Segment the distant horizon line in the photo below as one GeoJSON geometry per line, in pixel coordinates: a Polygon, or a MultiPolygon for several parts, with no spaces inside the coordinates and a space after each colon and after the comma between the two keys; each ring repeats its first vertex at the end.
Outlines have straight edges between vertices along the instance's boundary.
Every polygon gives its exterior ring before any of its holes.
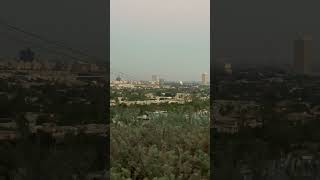
{"type": "MultiPolygon", "coordinates": [[[[171,80],[173,79],[169,80],[165,79],[166,82],[181,82],[179,81],[184,82],[201,82],[201,80],[171,80]]],[[[152,80],[145,80],[139,79],[141,80],[126,79],[121,79],[121,81],[145,81],[152,82],[152,80]]],[[[116,79],[111,79],[114,80],[116,81],[116,79]]],[[[210,80],[207,81],[210,82],[210,80]]]]}

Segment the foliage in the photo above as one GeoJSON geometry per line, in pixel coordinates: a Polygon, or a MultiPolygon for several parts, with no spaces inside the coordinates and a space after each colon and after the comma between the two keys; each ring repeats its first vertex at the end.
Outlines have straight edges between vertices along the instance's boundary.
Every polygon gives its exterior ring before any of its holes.
{"type": "Polygon", "coordinates": [[[209,156],[208,152],[209,136],[209,123],[208,119],[189,120],[185,118],[186,111],[180,111],[146,121],[142,121],[134,123],[130,123],[130,119],[134,118],[138,111],[134,110],[122,109],[123,113],[117,118],[123,125],[111,124],[111,166],[112,164],[111,175],[111,179],[157,179],[161,180],[172,179],[209,179],[209,156]]]}

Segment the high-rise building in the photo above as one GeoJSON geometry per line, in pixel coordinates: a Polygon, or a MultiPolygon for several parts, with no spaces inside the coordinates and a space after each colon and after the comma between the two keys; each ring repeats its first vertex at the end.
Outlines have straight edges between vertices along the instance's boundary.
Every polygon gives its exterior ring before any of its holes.
{"type": "Polygon", "coordinates": [[[230,64],[231,58],[229,57],[221,57],[217,58],[214,62],[213,67],[213,72],[217,75],[221,75],[232,74],[232,67],[231,62],[230,64]]]}
{"type": "Polygon", "coordinates": [[[160,85],[164,85],[165,81],[165,79],[159,79],[159,83],[160,85]]]}
{"type": "Polygon", "coordinates": [[[230,76],[232,73],[232,65],[230,63],[226,63],[224,66],[224,69],[225,73],[229,74],[230,76]]]}
{"type": "Polygon", "coordinates": [[[122,80],[120,76],[119,75],[116,79],[116,81],[121,81],[122,80]]]}
{"type": "Polygon", "coordinates": [[[24,50],[22,50],[19,52],[19,56],[20,60],[27,62],[32,62],[34,60],[35,56],[34,52],[29,48],[28,48],[24,50]]]}
{"type": "Polygon", "coordinates": [[[152,75],[152,81],[159,82],[159,76],[155,75],[152,75]]]}
{"type": "Polygon", "coordinates": [[[311,52],[312,54],[312,36],[308,34],[302,34],[304,35],[300,35],[298,39],[294,41],[294,71],[299,74],[306,74],[310,73],[311,69],[310,70],[310,65],[312,57],[311,52]]]}
{"type": "Polygon", "coordinates": [[[202,80],[202,84],[207,85],[208,83],[208,74],[206,73],[202,73],[202,77],[201,75],[202,80]]]}

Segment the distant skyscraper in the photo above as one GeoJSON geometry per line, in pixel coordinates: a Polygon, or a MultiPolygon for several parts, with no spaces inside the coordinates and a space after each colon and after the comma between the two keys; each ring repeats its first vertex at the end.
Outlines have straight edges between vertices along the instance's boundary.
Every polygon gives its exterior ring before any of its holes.
{"type": "Polygon", "coordinates": [[[294,43],[294,71],[299,74],[306,74],[310,73],[310,65],[312,57],[311,52],[312,54],[312,37],[311,35],[303,34],[304,35],[300,35],[299,39],[295,40],[294,43]]]}
{"type": "Polygon", "coordinates": [[[226,63],[224,66],[225,73],[230,74],[231,76],[232,72],[232,65],[230,63],[226,63]]]}
{"type": "Polygon", "coordinates": [[[229,57],[219,57],[221,58],[217,58],[213,66],[215,75],[216,74],[223,75],[228,74],[232,74],[232,66],[230,62],[228,62],[232,59],[229,57]]]}
{"type": "Polygon", "coordinates": [[[119,75],[116,79],[116,81],[121,81],[122,80],[120,76],[119,75]]]}
{"type": "Polygon", "coordinates": [[[159,82],[159,76],[155,75],[152,75],[152,81],[159,82]]]}
{"type": "Polygon", "coordinates": [[[202,77],[201,75],[202,79],[202,84],[206,85],[207,83],[208,85],[208,74],[206,73],[202,73],[202,77]]]}
{"type": "Polygon", "coordinates": [[[165,79],[159,79],[159,83],[160,85],[164,85],[165,81],[165,79]]]}
{"type": "Polygon", "coordinates": [[[28,62],[30,62],[34,60],[35,56],[34,52],[29,48],[28,48],[24,50],[22,50],[19,52],[19,56],[20,60],[28,62]]]}

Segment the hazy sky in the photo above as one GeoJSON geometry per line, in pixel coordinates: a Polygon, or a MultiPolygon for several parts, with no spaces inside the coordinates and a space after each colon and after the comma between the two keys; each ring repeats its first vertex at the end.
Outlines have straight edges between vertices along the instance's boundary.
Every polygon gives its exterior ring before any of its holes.
{"type": "MultiPolygon", "coordinates": [[[[108,46],[107,38],[108,34],[107,21],[108,16],[107,7],[107,1],[105,0],[90,1],[86,0],[30,0],[26,1],[16,0],[2,0],[0,8],[0,20],[3,20],[10,24],[21,28],[26,31],[31,32],[50,40],[63,42],[74,49],[86,51],[89,54],[98,58],[107,60],[107,50],[108,46]]],[[[18,51],[24,48],[29,47],[35,51],[37,57],[44,59],[52,56],[56,59],[64,59],[69,60],[70,58],[59,55],[53,54],[52,50],[57,51],[61,51],[61,49],[53,48],[50,45],[50,53],[42,47],[47,48],[48,44],[41,42],[36,39],[17,32],[11,31],[0,23],[0,57],[13,57],[17,56],[18,51]]],[[[73,55],[79,58],[83,59],[83,57],[78,55],[73,55]]]]}
{"type": "Polygon", "coordinates": [[[210,0],[111,0],[111,35],[110,45],[111,49],[111,71],[121,72],[126,73],[137,79],[150,80],[153,73],[168,80],[200,80],[202,72],[210,72],[210,28],[210,0]]]}
{"type": "Polygon", "coordinates": [[[296,35],[300,32],[312,33],[313,38],[313,64],[320,66],[320,51],[317,50],[320,48],[320,24],[318,18],[320,15],[319,7],[320,1],[283,0],[263,0],[259,1],[253,0],[215,0],[213,12],[214,21],[213,44],[213,55],[217,57],[229,57],[239,64],[246,64],[244,63],[271,65],[274,64],[293,64],[293,42],[298,36],[296,35]]]}

